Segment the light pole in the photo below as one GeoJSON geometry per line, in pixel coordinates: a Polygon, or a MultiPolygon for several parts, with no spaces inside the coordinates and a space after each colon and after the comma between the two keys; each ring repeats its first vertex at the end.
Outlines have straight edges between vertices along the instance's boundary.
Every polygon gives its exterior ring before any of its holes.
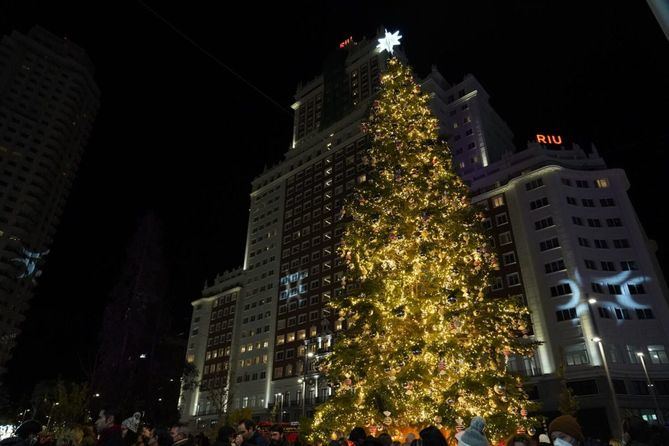
{"type": "MultiPolygon", "coordinates": [[[[309,344],[305,343],[305,350],[303,371],[303,375],[301,379],[302,387],[302,418],[306,417],[306,398],[307,382],[307,378],[308,360],[314,356],[314,352],[308,352],[308,345],[309,344]]],[[[300,382],[300,380],[297,381],[300,382]]]]}
{"type": "Polygon", "coordinates": [[[595,298],[590,298],[586,292],[585,296],[587,300],[589,315],[591,320],[593,332],[592,341],[597,344],[604,368],[612,400],[616,426],[616,430],[620,430],[618,435],[621,439],[623,433],[621,417],[615,390],[612,380],[601,337],[599,336],[596,321],[592,307],[597,301],[595,298]]]}
{"type": "Polygon", "coordinates": [[[637,352],[637,355],[640,359],[644,372],[647,381],[647,385],[653,398],[657,411],[658,421],[660,425],[664,425],[664,419],[661,408],[660,409],[659,403],[657,399],[657,394],[656,394],[654,385],[651,381],[649,376],[645,362],[645,355],[641,352],[637,352]]]}

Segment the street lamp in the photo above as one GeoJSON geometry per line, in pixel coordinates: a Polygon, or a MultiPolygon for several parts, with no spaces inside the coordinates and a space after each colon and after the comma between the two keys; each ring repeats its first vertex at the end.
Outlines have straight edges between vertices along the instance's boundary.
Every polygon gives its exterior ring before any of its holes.
{"type": "Polygon", "coordinates": [[[588,293],[584,293],[587,301],[590,319],[592,326],[592,331],[593,337],[590,339],[597,344],[604,368],[612,400],[615,419],[620,436],[623,434],[621,417],[616,395],[606,357],[601,337],[598,334],[598,329],[592,306],[598,301],[594,298],[589,297],[588,293]]]}
{"type": "Polygon", "coordinates": [[[653,398],[657,411],[658,421],[660,425],[664,425],[664,418],[658,402],[654,384],[651,381],[647,369],[645,362],[645,355],[641,352],[637,352],[637,355],[640,359],[644,372],[647,381],[647,385],[653,398]]]}
{"type": "MultiPolygon", "coordinates": [[[[309,358],[315,357],[313,352],[307,352],[308,345],[305,341],[305,352],[303,372],[303,376],[301,380],[303,390],[302,393],[302,417],[306,417],[306,401],[307,379],[307,374],[308,362],[309,358]]],[[[300,382],[299,378],[297,382],[300,382]]]]}
{"type": "Polygon", "coordinates": [[[615,416],[618,429],[622,429],[620,431],[621,436],[623,432],[620,412],[617,400],[615,391],[609,369],[608,364],[602,342],[601,338],[595,335],[592,339],[598,346],[607,379],[613,403],[614,414],[615,416]]]}

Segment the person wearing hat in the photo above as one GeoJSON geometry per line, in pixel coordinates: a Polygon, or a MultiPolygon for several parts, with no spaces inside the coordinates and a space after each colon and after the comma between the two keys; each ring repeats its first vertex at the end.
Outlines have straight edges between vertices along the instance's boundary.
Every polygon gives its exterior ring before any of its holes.
{"type": "Polygon", "coordinates": [[[38,422],[32,419],[23,422],[16,430],[14,437],[10,437],[0,441],[0,445],[5,446],[31,446],[36,442],[37,436],[42,430],[42,425],[38,422]]]}
{"type": "Polygon", "coordinates": [[[554,419],[550,424],[548,429],[550,438],[553,440],[553,446],[580,446],[584,444],[584,437],[580,426],[576,418],[570,415],[563,415],[554,419]]]}
{"type": "Polygon", "coordinates": [[[471,421],[469,427],[463,431],[459,439],[458,444],[460,446],[489,446],[489,442],[483,433],[485,428],[485,420],[479,416],[475,416],[471,421]]]}

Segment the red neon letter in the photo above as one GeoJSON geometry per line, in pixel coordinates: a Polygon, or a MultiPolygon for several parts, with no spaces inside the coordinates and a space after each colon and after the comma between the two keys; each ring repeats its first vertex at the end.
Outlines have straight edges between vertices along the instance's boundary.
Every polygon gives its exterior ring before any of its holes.
{"type": "Polygon", "coordinates": [[[538,134],[536,135],[537,139],[537,142],[542,143],[546,143],[546,139],[544,135],[538,134]]]}

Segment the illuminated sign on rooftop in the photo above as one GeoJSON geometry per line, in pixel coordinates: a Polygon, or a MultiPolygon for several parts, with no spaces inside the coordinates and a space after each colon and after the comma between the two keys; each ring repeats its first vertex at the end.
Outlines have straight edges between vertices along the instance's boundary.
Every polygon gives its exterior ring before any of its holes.
{"type": "Polygon", "coordinates": [[[353,38],[354,37],[350,36],[348,38],[340,43],[339,46],[340,49],[344,48],[349,45],[353,43],[353,38]]]}
{"type": "Polygon", "coordinates": [[[561,136],[559,135],[551,135],[537,134],[536,136],[536,140],[538,143],[547,144],[562,144],[563,141],[561,136]]]}

